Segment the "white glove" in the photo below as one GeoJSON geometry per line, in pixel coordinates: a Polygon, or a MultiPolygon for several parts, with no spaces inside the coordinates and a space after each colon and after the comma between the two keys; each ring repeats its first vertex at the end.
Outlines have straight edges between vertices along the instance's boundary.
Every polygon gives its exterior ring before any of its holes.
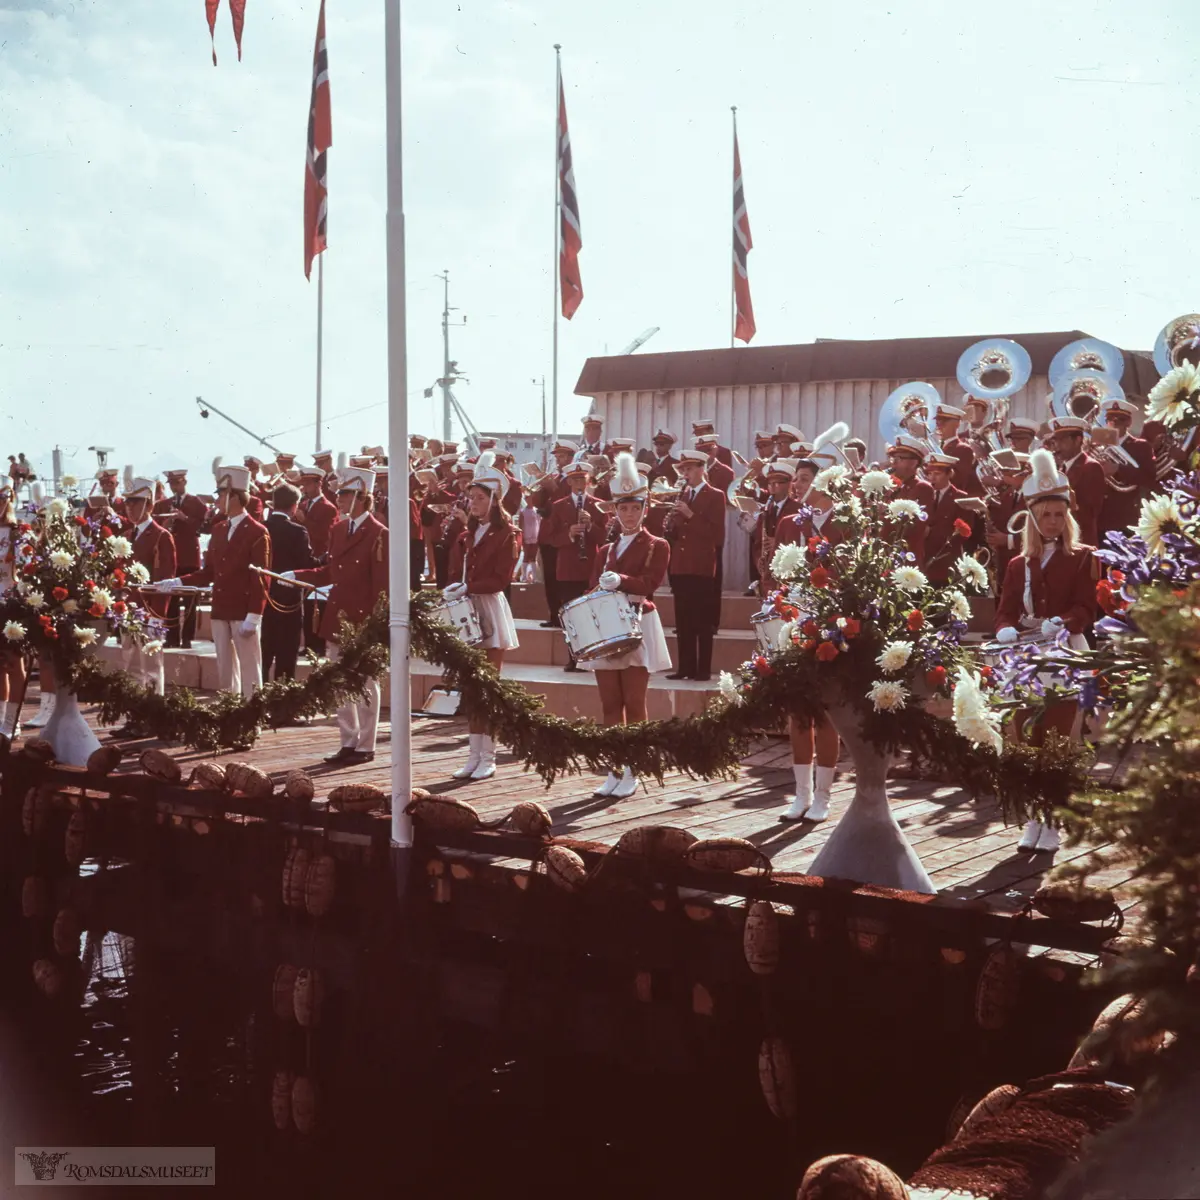
{"type": "Polygon", "coordinates": [[[607,591],[614,591],[618,589],[620,585],[621,579],[620,575],[611,571],[605,571],[599,577],[599,587],[607,591]]]}
{"type": "Polygon", "coordinates": [[[460,599],[467,594],[467,588],[466,584],[461,582],[448,585],[442,592],[443,596],[446,600],[455,601],[460,599]]]}
{"type": "Polygon", "coordinates": [[[163,580],[153,585],[156,590],[163,591],[169,591],[182,586],[182,579],[178,577],[163,580]]]}
{"type": "Polygon", "coordinates": [[[239,634],[244,637],[252,636],[255,631],[260,627],[262,620],[262,614],[248,614],[242,623],[239,630],[239,634]]]}
{"type": "Polygon", "coordinates": [[[1042,622],[1041,631],[1043,636],[1047,637],[1056,636],[1063,626],[1063,619],[1060,617],[1048,618],[1042,622]]]}
{"type": "Polygon", "coordinates": [[[1018,637],[1018,630],[1013,626],[1008,626],[999,630],[996,636],[998,642],[1003,643],[1012,643],[1017,641],[1018,637]]]}

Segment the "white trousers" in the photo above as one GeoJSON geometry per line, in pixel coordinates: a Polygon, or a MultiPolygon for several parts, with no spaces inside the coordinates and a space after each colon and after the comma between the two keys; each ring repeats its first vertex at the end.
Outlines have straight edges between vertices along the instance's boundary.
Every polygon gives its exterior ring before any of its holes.
{"type": "MultiPolygon", "coordinates": [[[[337,710],[337,720],[342,747],[371,752],[375,751],[381,705],[381,689],[378,679],[372,679],[367,683],[364,698],[350,700],[337,710]]],[[[331,662],[336,662],[340,656],[340,647],[332,640],[327,646],[327,656],[331,662]]]]}
{"type": "Polygon", "coordinates": [[[145,654],[133,638],[124,635],[121,640],[122,668],[142,685],[151,687],[160,696],[165,693],[165,666],[163,653],[145,654]]]}
{"type": "Polygon", "coordinates": [[[211,625],[217,660],[218,689],[238,693],[248,698],[255,689],[262,687],[262,667],[261,626],[246,637],[240,633],[242,621],[229,621],[213,619],[211,625]]]}

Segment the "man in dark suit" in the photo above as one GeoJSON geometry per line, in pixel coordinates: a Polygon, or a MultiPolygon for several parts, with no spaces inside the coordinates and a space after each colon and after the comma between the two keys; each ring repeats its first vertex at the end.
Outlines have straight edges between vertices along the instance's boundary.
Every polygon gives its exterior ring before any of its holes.
{"type": "Polygon", "coordinates": [[[646,463],[650,467],[646,482],[651,486],[660,478],[664,479],[668,485],[673,485],[676,481],[679,460],[672,453],[676,440],[675,435],[666,429],[658,428],[652,438],[652,450],[642,449],[637,456],[637,461],[646,463]]]}
{"type": "MultiPolygon", "coordinates": [[[[301,640],[304,616],[303,598],[300,589],[273,580],[268,595],[268,604],[263,616],[262,633],[263,679],[294,678],[301,640]]],[[[306,569],[315,565],[308,530],[294,519],[300,498],[299,489],[285,483],[275,488],[271,499],[272,511],[266,523],[272,547],[272,569],[277,573],[306,569]]]]}

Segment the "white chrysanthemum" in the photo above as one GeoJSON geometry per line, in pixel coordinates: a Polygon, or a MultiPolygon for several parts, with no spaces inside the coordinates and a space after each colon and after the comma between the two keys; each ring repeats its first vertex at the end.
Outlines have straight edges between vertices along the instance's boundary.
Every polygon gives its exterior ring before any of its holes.
{"type": "Polygon", "coordinates": [[[4,636],[8,641],[15,642],[22,640],[26,634],[26,627],[19,622],[10,620],[5,624],[4,631],[4,636]]]}
{"type": "Polygon", "coordinates": [[[990,708],[979,685],[979,677],[973,674],[965,667],[960,667],[953,693],[953,721],[958,733],[976,745],[985,745],[998,753],[1003,747],[1003,739],[998,729],[1000,713],[990,708]]]}
{"type": "Polygon", "coordinates": [[[847,468],[841,464],[833,464],[823,469],[815,476],[812,486],[813,490],[827,494],[830,488],[839,486],[845,482],[848,474],[847,468]]]}
{"type": "Polygon", "coordinates": [[[833,511],[835,519],[848,517],[854,520],[860,520],[863,515],[863,508],[861,500],[857,495],[852,494],[835,506],[833,511]]]}
{"type": "Polygon", "coordinates": [[[129,581],[135,583],[144,583],[149,582],[149,571],[143,564],[134,562],[126,570],[126,576],[129,581]]]}
{"type": "Polygon", "coordinates": [[[46,513],[51,516],[63,516],[68,510],[68,505],[67,501],[59,497],[54,497],[49,500],[46,505],[46,513]]]}
{"type": "Polygon", "coordinates": [[[905,707],[908,696],[907,690],[901,683],[889,681],[881,681],[874,684],[867,695],[872,702],[876,711],[897,711],[905,707]]]}
{"type": "Polygon", "coordinates": [[[959,578],[966,584],[982,590],[987,589],[989,581],[986,568],[976,559],[966,555],[959,557],[955,565],[959,578]]]}
{"type": "Polygon", "coordinates": [[[1183,517],[1173,496],[1160,494],[1151,496],[1143,500],[1140,514],[1135,530],[1138,537],[1145,541],[1150,553],[1156,557],[1166,557],[1171,550],[1162,537],[1164,533],[1181,531],[1183,524],[1183,517]]]}
{"type": "Polygon", "coordinates": [[[73,635],[81,645],[86,646],[94,644],[97,639],[97,631],[90,627],[82,626],[76,627],[73,631],[73,635]]]}
{"type": "Polygon", "coordinates": [[[78,610],[78,602],[74,599],[67,599],[62,604],[63,613],[72,614],[78,610]]]}
{"type": "Polygon", "coordinates": [[[105,612],[113,603],[113,598],[110,592],[105,589],[99,588],[92,593],[92,604],[98,607],[105,612]]]}
{"type": "Polygon", "coordinates": [[[1200,371],[1186,360],[1182,365],[1164,375],[1149,393],[1145,416],[1145,421],[1159,421],[1169,427],[1179,423],[1190,409],[1194,414],[1196,410],[1191,402],[1200,388],[1200,371]]]}
{"type": "Polygon", "coordinates": [[[128,557],[132,552],[132,546],[128,539],[122,536],[114,535],[106,539],[106,544],[115,557],[120,558],[128,557]]]}
{"type": "Polygon", "coordinates": [[[893,577],[896,586],[904,591],[916,593],[927,587],[928,582],[926,577],[920,569],[912,566],[902,566],[895,570],[893,577]]]}
{"type": "Polygon", "coordinates": [[[66,474],[61,477],[61,485],[65,488],[72,488],[76,486],[78,482],[77,478],[74,475],[66,474]]]}
{"type": "Polygon", "coordinates": [[[892,476],[888,472],[880,470],[873,470],[865,473],[859,481],[860,490],[867,496],[872,496],[883,493],[892,489],[894,485],[892,476]]]}
{"type": "Polygon", "coordinates": [[[908,663],[912,650],[912,644],[905,641],[894,641],[887,644],[876,660],[879,667],[887,674],[895,674],[902,670],[908,663]]]}
{"type": "Polygon", "coordinates": [[[889,502],[887,510],[889,518],[894,520],[903,518],[917,520],[921,518],[923,510],[916,501],[905,499],[900,499],[889,502]]]}
{"type": "Polygon", "coordinates": [[[162,640],[155,639],[146,641],[142,647],[143,654],[154,655],[161,652],[164,644],[162,640]]]}
{"type": "Polygon", "coordinates": [[[782,581],[790,579],[803,564],[805,557],[804,547],[794,543],[789,543],[778,547],[771,561],[770,572],[775,579],[782,581]]]}
{"type": "Polygon", "coordinates": [[[44,596],[41,592],[32,590],[27,593],[26,599],[27,603],[35,610],[42,608],[45,604],[44,596]]]}
{"type": "Polygon", "coordinates": [[[957,590],[951,590],[948,595],[950,613],[957,620],[967,622],[972,618],[972,609],[968,599],[963,593],[957,590]]]}
{"type": "Polygon", "coordinates": [[[740,703],[742,698],[738,682],[728,671],[722,671],[719,676],[718,683],[720,694],[728,701],[735,703],[740,703]]]}
{"type": "Polygon", "coordinates": [[[51,566],[58,570],[65,569],[70,566],[73,560],[72,555],[65,551],[59,550],[53,550],[50,555],[50,562],[51,566]]]}

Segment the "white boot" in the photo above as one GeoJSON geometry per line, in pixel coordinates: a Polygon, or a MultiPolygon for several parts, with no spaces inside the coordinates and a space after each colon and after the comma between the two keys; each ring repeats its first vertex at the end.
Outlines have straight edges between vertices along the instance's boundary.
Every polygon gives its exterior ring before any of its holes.
{"type": "Polygon", "coordinates": [[[26,728],[42,728],[48,723],[54,713],[56,694],[52,692],[41,692],[40,697],[38,712],[26,722],[26,728]]]}
{"type": "Polygon", "coordinates": [[[1018,844],[1018,849],[1031,850],[1036,848],[1043,827],[1039,821],[1029,821],[1025,827],[1018,844]]]}
{"type": "Polygon", "coordinates": [[[629,767],[624,767],[621,777],[610,794],[613,799],[622,799],[633,795],[637,790],[639,781],[629,767]]]}
{"type": "Polygon", "coordinates": [[[832,787],[836,768],[817,765],[815,769],[815,783],[812,806],[808,811],[805,819],[812,821],[823,821],[828,818],[832,787]]]}
{"type": "Polygon", "coordinates": [[[484,735],[472,733],[469,736],[469,755],[465,765],[452,773],[452,778],[459,779],[470,779],[479,766],[481,750],[480,742],[484,735]]]}
{"type": "Polygon", "coordinates": [[[811,763],[798,764],[794,762],[793,769],[795,778],[796,792],[792,798],[789,807],[779,819],[786,822],[802,820],[813,804],[813,771],[811,763]]]}
{"type": "Polygon", "coordinates": [[[20,726],[19,722],[20,706],[14,702],[5,702],[3,706],[3,712],[0,718],[0,733],[14,739],[20,735],[20,726]]]}
{"type": "Polygon", "coordinates": [[[593,793],[593,798],[601,798],[610,796],[618,785],[620,781],[620,777],[611,770],[606,779],[593,793]]]}
{"type": "Polygon", "coordinates": [[[496,769],[495,759],[496,757],[494,740],[488,734],[481,734],[479,743],[480,755],[477,768],[471,776],[472,780],[482,780],[494,776],[496,769]]]}
{"type": "Polygon", "coordinates": [[[1050,826],[1041,825],[1035,849],[1040,852],[1056,852],[1060,845],[1060,835],[1058,830],[1050,826]]]}

